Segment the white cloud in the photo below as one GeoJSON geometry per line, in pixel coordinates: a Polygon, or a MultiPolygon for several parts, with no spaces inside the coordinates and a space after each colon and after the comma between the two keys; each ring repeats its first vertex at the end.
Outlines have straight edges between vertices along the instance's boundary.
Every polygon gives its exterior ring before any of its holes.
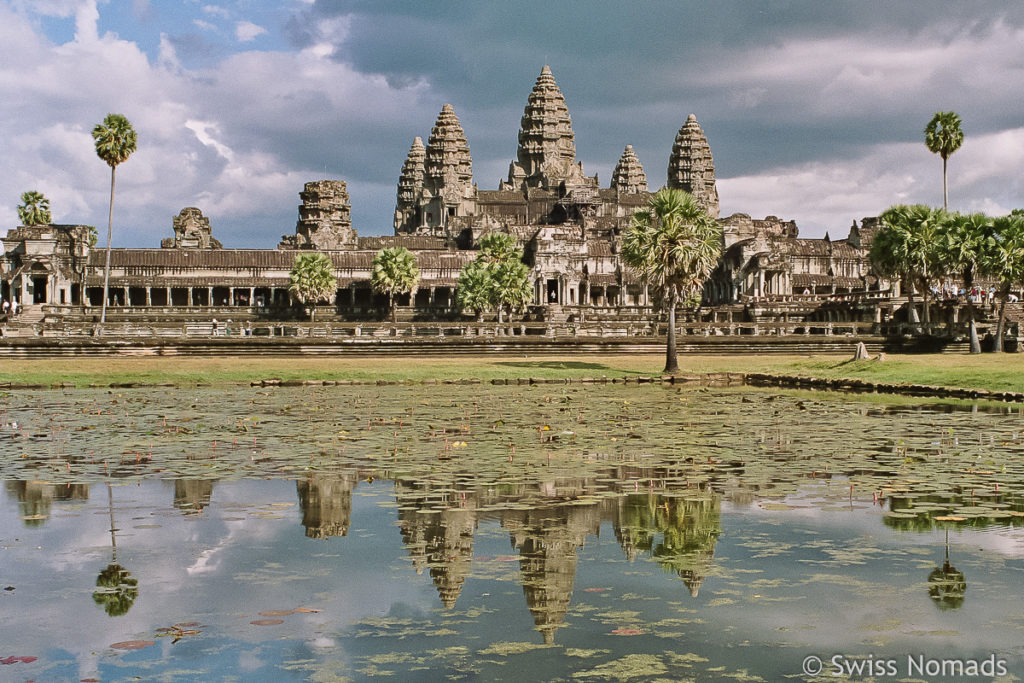
{"type": "Polygon", "coordinates": [[[323,141],[332,141],[354,125],[368,127],[398,121],[410,111],[419,111],[420,89],[394,90],[381,78],[362,74],[309,50],[297,53],[251,51],[235,55],[207,69],[184,70],[169,40],[161,40],[157,57],[150,61],[136,43],[96,33],[95,3],[77,4],[77,39],[58,45],[48,42],[31,20],[0,3],[0,87],[20,97],[0,99],[0,129],[7,141],[4,170],[0,175],[0,226],[15,226],[17,200],[25,189],[37,189],[50,197],[55,221],[105,225],[110,170],[96,158],[89,130],[109,112],[124,113],[140,135],[138,151],[117,169],[118,189],[115,204],[115,245],[151,246],[170,233],[171,218],[184,206],[199,206],[212,220],[215,231],[230,246],[271,246],[294,225],[297,195],[306,181],[321,175],[324,162],[337,166],[332,158],[319,156],[310,166],[280,157],[266,136],[277,139],[307,131],[320,131],[323,141]],[[233,235],[225,235],[224,223],[240,226],[233,235]]]}
{"type": "MultiPolygon", "coordinates": [[[[741,211],[756,217],[771,215],[796,220],[804,236],[821,236],[827,230],[832,238],[844,238],[853,219],[875,215],[894,203],[923,203],[941,206],[941,161],[922,144],[877,145],[852,158],[823,161],[771,169],[757,175],[720,179],[718,185],[724,215],[741,211]]],[[[986,135],[967,137],[963,146],[949,161],[950,210],[981,211],[996,215],[1005,214],[1024,202],[1024,127],[986,135]]]]}
{"type": "Polygon", "coordinates": [[[226,19],[230,17],[230,12],[226,8],[215,5],[204,5],[201,9],[202,12],[208,15],[226,19]]]}
{"type": "Polygon", "coordinates": [[[241,21],[236,24],[235,29],[236,38],[241,42],[248,42],[252,41],[257,37],[261,35],[267,34],[267,29],[248,21],[241,21]]]}
{"type": "Polygon", "coordinates": [[[212,32],[217,30],[217,27],[213,24],[207,21],[201,19],[195,18],[192,23],[201,30],[206,31],[212,32]]]}

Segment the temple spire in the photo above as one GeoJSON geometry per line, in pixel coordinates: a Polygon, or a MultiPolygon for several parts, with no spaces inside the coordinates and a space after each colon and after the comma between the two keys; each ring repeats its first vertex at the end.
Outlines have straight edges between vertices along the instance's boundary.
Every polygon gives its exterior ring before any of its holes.
{"type": "Polygon", "coordinates": [[[530,187],[550,187],[574,173],[575,159],[575,146],[571,118],[563,96],[548,65],[544,65],[525,106],[518,138],[517,161],[511,164],[507,186],[518,187],[524,183],[530,187]]]}
{"type": "Polygon", "coordinates": [[[641,164],[631,145],[627,145],[613,172],[611,186],[621,194],[636,194],[648,192],[648,188],[645,174],[641,164]]]}
{"type": "Polygon", "coordinates": [[[419,218],[417,210],[424,184],[426,151],[421,137],[415,137],[406,159],[403,165],[398,183],[396,208],[394,226],[396,233],[415,230],[419,225],[419,218]]]}
{"type": "Polygon", "coordinates": [[[670,188],[682,189],[694,195],[702,207],[714,218],[719,217],[719,201],[715,178],[715,170],[709,143],[694,114],[690,114],[676,136],[669,162],[667,183],[670,188]]]}

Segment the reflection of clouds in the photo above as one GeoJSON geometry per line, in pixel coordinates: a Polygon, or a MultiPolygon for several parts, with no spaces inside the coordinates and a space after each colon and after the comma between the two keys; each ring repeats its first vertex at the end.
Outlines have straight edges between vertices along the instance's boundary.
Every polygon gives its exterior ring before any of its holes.
{"type": "Polygon", "coordinates": [[[240,671],[254,671],[263,667],[265,663],[258,657],[258,650],[244,650],[239,653],[237,666],[240,671]]]}

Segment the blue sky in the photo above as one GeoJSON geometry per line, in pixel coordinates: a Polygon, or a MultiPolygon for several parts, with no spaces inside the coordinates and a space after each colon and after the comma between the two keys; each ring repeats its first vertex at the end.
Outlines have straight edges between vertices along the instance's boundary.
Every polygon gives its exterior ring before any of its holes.
{"type": "Polygon", "coordinates": [[[215,234],[227,247],[271,247],[294,228],[302,183],[327,176],[348,181],[354,225],[361,235],[390,234],[397,177],[413,136],[427,137],[442,104],[451,102],[463,123],[473,155],[474,179],[482,189],[494,189],[515,156],[518,125],[528,94],[543,64],[550,64],[573,116],[578,159],[606,185],[625,144],[633,144],[653,188],[663,184],[672,140],[689,113],[695,113],[709,137],[718,170],[722,212],[795,219],[805,236],[845,236],[851,222],[898,202],[941,203],[941,161],[923,147],[922,129],[935,111],[952,109],[962,115],[965,145],[950,161],[950,208],[1000,213],[1024,205],[1024,4],[1007,2],[745,1],[722,2],[460,3],[316,0],[108,0],[0,0],[0,119],[7,151],[0,162],[0,221],[13,228],[20,192],[35,188],[50,197],[55,221],[105,225],[109,171],[94,155],[89,130],[110,111],[127,115],[139,132],[139,151],[119,169],[114,242],[122,246],[154,246],[171,233],[171,217],[186,206],[198,206],[210,217],[215,234]]]}

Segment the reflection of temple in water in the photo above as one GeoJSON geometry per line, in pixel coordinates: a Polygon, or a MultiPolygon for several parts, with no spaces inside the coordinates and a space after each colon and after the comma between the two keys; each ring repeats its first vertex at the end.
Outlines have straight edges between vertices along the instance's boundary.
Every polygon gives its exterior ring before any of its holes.
{"type": "Polygon", "coordinates": [[[588,534],[598,535],[601,519],[600,508],[596,504],[587,506],[569,505],[554,507],[540,507],[529,510],[508,510],[502,516],[502,526],[509,530],[512,546],[519,551],[523,588],[527,603],[535,623],[546,644],[553,644],[555,631],[562,626],[571,600],[578,558],[578,549],[582,547],[588,534]]]}
{"type": "Polygon", "coordinates": [[[45,482],[16,480],[6,482],[7,493],[18,500],[19,512],[26,526],[40,526],[50,515],[50,511],[53,501],[87,501],[89,497],[89,487],[85,484],[57,484],[45,482]]]}
{"type": "Polygon", "coordinates": [[[305,535],[310,538],[324,539],[346,536],[351,523],[352,494],[359,481],[359,474],[353,470],[339,473],[321,473],[311,474],[304,480],[296,480],[297,491],[302,512],[302,523],[305,528],[305,535]]]}
{"type": "Polygon", "coordinates": [[[210,503],[215,480],[197,479],[180,479],[174,481],[174,498],[173,505],[187,515],[201,513],[210,503]]]}
{"type": "MultiPolygon", "coordinates": [[[[555,632],[564,624],[573,593],[579,551],[588,534],[598,535],[602,522],[610,522],[623,551],[631,561],[645,554],[667,571],[679,576],[695,598],[713,563],[715,546],[720,532],[720,495],[704,489],[686,487],[687,498],[662,491],[586,501],[580,499],[607,489],[595,478],[570,478],[485,488],[458,482],[421,482],[396,479],[395,488],[400,533],[418,575],[427,568],[445,608],[453,608],[471,570],[478,513],[482,510],[496,510],[502,527],[509,531],[512,547],[519,553],[521,579],[528,608],[546,644],[553,644],[555,632]]],[[[658,471],[637,469],[628,473],[617,470],[612,478],[621,481],[660,478],[658,471]]]]}
{"type": "Polygon", "coordinates": [[[717,495],[709,494],[693,498],[684,498],[651,493],[625,496],[617,500],[614,525],[616,537],[631,562],[641,552],[649,554],[664,570],[678,574],[695,598],[713,563],[715,545],[721,531],[720,512],[720,499],[717,495]]]}
{"type": "Polygon", "coordinates": [[[396,499],[399,505],[398,515],[401,535],[417,573],[421,574],[426,567],[446,609],[454,607],[471,567],[476,519],[476,498],[470,494],[465,497],[453,489],[447,489],[443,492],[434,492],[407,482],[396,481],[396,499]]]}

